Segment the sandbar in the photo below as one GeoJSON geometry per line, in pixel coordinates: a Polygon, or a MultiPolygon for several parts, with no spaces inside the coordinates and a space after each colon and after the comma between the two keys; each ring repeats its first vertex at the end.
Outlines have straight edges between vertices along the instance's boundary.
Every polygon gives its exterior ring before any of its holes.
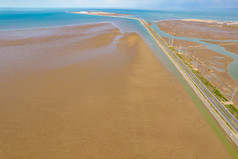
{"type": "Polygon", "coordinates": [[[80,12],[72,12],[70,13],[77,14],[83,14],[94,15],[109,16],[126,16],[131,14],[124,14],[114,13],[108,12],[94,11],[82,11],[80,12]]]}

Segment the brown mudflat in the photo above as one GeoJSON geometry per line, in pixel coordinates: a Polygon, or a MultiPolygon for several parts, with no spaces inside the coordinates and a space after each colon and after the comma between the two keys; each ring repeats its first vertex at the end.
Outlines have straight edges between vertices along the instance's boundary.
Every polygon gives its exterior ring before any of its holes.
{"type": "MultiPolygon", "coordinates": [[[[238,83],[238,82],[229,76],[228,71],[228,66],[233,60],[231,57],[225,56],[206,48],[198,43],[187,41],[177,40],[173,39],[173,44],[178,51],[181,45],[183,51],[188,54],[184,55],[191,59],[191,61],[194,65],[199,58],[198,68],[208,80],[224,94],[227,99],[230,99],[233,92],[238,83]]],[[[168,21],[162,21],[158,23],[160,29],[168,33],[178,37],[188,37],[204,39],[223,40],[238,40],[238,31],[237,24],[232,24],[228,25],[227,22],[212,21],[198,20],[170,20],[168,21]]],[[[207,42],[219,45],[223,47],[227,50],[233,53],[237,53],[238,43],[232,42],[214,42],[203,40],[207,42]]],[[[238,96],[235,96],[233,101],[236,106],[238,106],[238,96]]],[[[167,38],[163,38],[168,42],[169,41],[167,38]]]]}
{"type": "Polygon", "coordinates": [[[165,21],[161,21],[157,24],[161,27],[163,31],[167,32],[172,35],[182,37],[188,37],[205,39],[220,40],[237,40],[238,38],[238,25],[236,24],[232,24],[228,25],[224,22],[207,21],[203,20],[204,21],[198,20],[197,21],[191,20],[169,20],[165,21]]]}
{"type": "MultiPolygon", "coordinates": [[[[180,37],[188,37],[204,39],[219,40],[238,40],[238,24],[236,23],[232,24],[231,22],[216,21],[204,20],[186,19],[184,20],[174,20],[162,21],[158,23],[159,27],[164,31],[167,32],[172,35],[180,37]]],[[[217,42],[205,41],[207,42],[220,45],[229,51],[233,53],[234,53],[238,54],[238,43],[236,42],[217,42]]]]}
{"type": "Polygon", "coordinates": [[[139,35],[133,33],[121,34],[119,30],[110,24],[97,24],[97,25],[54,28],[48,29],[30,30],[2,33],[2,42],[0,47],[1,65],[0,78],[0,158],[9,159],[42,159],[46,158],[55,159],[113,159],[156,159],[160,158],[167,159],[179,159],[192,158],[215,159],[232,158],[182,85],[175,76],[168,71],[156,58],[139,35]]]}

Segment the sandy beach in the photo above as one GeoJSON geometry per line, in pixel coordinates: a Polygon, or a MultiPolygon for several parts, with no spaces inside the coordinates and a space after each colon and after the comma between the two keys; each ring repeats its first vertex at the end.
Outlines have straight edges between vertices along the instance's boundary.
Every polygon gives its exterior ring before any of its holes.
{"type": "Polygon", "coordinates": [[[93,15],[108,16],[120,16],[118,17],[122,16],[126,16],[130,14],[121,14],[115,13],[105,12],[97,11],[95,12],[91,11],[93,12],[88,11],[84,11],[82,12],[72,12],[70,13],[77,14],[84,14],[93,15]]]}
{"type": "Polygon", "coordinates": [[[91,25],[77,26],[0,32],[0,130],[0,158],[9,159],[42,159],[46,158],[57,159],[75,158],[98,159],[156,159],[160,158],[169,159],[201,158],[206,159],[227,159],[232,157],[191,97],[177,78],[163,66],[137,33],[121,33],[119,29],[109,23],[91,25]]]}
{"type": "MultiPolygon", "coordinates": [[[[231,95],[238,84],[238,82],[231,78],[228,73],[228,66],[233,60],[231,57],[225,56],[206,48],[206,47],[194,42],[178,40],[174,39],[173,44],[177,50],[181,45],[183,52],[185,52],[188,59],[190,59],[194,65],[199,57],[199,63],[198,68],[207,79],[216,87],[229,99],[231,98],[231,95]]],[[[182,37],[190,37],[203,39],[224,40],[238,40],[238,29],[230,27],[218,26],[219,25],[225,25],[223,24],[216,24],[220,21],[216,21],[196,20],[171,20],[169,21],[162,21],[157,24],[161,30],[175,36],[182,37]]],[[[206,42],[217,44],[232,52],[237,54],[238,43],[232,42],[214,42],[203,40],[206,42]]],[[[233,101],[236,106],[238,103],[238,96],[236,96],[233,101]]],[[[164,38],[165,41],[169,42],[168,38],[164,38]]]]}

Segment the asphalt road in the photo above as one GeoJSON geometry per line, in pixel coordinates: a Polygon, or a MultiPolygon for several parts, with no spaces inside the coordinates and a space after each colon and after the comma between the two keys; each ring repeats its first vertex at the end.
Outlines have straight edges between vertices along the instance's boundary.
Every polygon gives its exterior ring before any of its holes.
{"type": "Polygon", "coordinates": [[[157,33],[155,33],[153,29],[143,20],[142,19],[138,19],[147,29],[154,38],[164,52],[166,51],[169,56],[174,60],[190,79],[195,85],[200,92],[223,119],[234,131],[234,132],[238,133],[238,121],[226,108],[208,89],[192,72],[180,59],[168,46],[157,33]]]}

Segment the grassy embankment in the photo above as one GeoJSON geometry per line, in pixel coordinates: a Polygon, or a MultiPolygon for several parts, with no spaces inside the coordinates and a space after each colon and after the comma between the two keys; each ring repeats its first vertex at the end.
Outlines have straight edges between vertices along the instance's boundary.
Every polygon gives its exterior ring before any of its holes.
{"type": "MultiPolygon", "coordinates": [[[[170,48],[183,62],[197,77],[217,98],[219,101],[223,102],[227,102],[228,100],[225,96],[221,94],[221,92],[206,79],[202,74],[202,73],[195,69],[194,68],[191,63],[192,59],[189,58],[185,55],[181,53],[178,53],[178,52],[174,47],[170,46],[170,48]]],[[[238,120],[238,110],[233,106],[235,105],[230,104],[226,104],[225,106],[238,120]]]]}

